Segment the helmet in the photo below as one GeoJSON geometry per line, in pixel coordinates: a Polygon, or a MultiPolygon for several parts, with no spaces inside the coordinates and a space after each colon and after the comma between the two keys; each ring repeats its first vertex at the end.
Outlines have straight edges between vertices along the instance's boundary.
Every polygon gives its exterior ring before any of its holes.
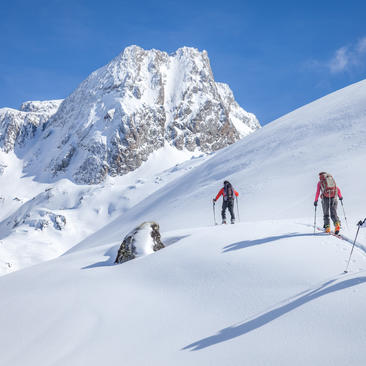
{"type": "Polygon", "coordinates": [[[224,185],[229,184],[229,181],[225,180],[224,183],[224,185]]]}

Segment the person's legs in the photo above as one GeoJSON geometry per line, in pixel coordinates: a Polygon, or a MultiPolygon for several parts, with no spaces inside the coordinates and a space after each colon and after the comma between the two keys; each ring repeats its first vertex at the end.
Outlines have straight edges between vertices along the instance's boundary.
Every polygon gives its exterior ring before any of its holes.
{"type": "Polygon", "coordinates": [[[340,227],[340,220],[337,214],[337,212],[338,200],[333,198],[331,199],[330,210],[330,215],[332,220],[334,224],[334,226],[337,226],[337,223],[340,227]]]}
{"type": "Polygon", "coordinates": [[[228,206],[228,202],[224,200],[223,201],[221,214],[223,223],[225,220],[226,222],[226,209],[228,206]]]}
{"type": "Polygon", "coordinates": [[[229,202],[228,200],[228,208],[231,216],[231,220],[232,222],[235,221],[234,206],[234,200],[230,200],[229,202]]]}
{"type": "Polygon", "coordinates": [[[330,199],[326,197],[323,197],[322,200],[323,217],[324,219],[324,228],[326,228],[330,226],[329,213],[330,199]]]}

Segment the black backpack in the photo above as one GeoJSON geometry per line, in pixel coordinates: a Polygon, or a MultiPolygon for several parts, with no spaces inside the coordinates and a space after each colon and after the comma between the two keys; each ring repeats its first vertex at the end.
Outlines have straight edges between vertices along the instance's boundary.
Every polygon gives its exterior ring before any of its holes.
{"type": "Polygon", "coordinates": [[[234,198],[234,190],[230,182],[226,181],[224,183],[224,200],[233,200],[234,198]]]}

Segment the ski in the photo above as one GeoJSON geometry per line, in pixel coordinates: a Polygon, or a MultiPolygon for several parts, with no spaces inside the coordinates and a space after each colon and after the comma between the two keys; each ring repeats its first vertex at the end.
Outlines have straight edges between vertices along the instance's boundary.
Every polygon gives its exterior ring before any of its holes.
{"type": "Polygon", "coordinates": [[[317,230],[324,233],[324,234],[328,234],[338,238],[338,239],[343,240],[351,244],[353,244],[353,241],[345,236],[341,234],[335,234],[335,232],[332,232],[332,231],[328,233],[325,232],[323,228],[317,227],[317,230]]]}
{"type": "Polygon", "coordinates": [[[340,239],[345,240],[345,238],[340,234],[336,234],[336,233],[331,231],[330,233],[329,231],[329,234],[334,236],[340,239]]]}

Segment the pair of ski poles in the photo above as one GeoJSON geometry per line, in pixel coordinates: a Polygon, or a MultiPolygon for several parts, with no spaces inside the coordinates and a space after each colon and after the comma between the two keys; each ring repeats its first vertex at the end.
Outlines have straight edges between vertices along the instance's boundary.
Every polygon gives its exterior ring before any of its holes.
{"type": "MultiPolygon", "coordinates": [[[[217,225],[215,211],[215,200],[213,200],[213,209],[214,221],[214,225],[217,225]]],[[[239,209],[238,198],[236,195],[235,199],[236,197],[237,209],[238,219],[240,223],[240,216],[239,209]]]]}

